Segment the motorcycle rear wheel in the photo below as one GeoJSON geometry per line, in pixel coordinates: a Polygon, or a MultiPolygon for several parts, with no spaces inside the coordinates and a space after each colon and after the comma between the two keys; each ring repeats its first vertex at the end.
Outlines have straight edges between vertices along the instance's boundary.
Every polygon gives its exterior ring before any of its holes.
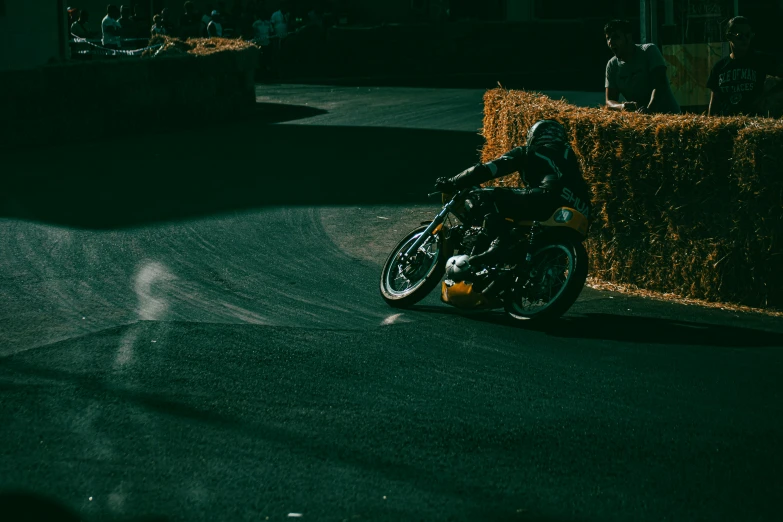
{"type": "Polygon", "coordinates": [[[423,226],[414,230],[398,243],[386,260],[380,277],[380,292],[383,299],[391,306],[397,308],[407,308],[420,301],[436,287],[445,273],[446,255],[439,237],[435,237],[423,247],[421,247],[416,260],[406,267],[399,260],[399,254],[408,248],[423,232],[427,227],[423,226]]]}
{"type": "Polygon", "coordinates": [[[587,276],[588,262],[586,249],[581,242],[566,239],[541,246],[533,254],[531,262],[532,268],[530,279],[520,277],[505,298],[505,309],[508,315],[517,320],[539,323],[552,320],[560,317],[573,305],[583,289],[587,276]]]}

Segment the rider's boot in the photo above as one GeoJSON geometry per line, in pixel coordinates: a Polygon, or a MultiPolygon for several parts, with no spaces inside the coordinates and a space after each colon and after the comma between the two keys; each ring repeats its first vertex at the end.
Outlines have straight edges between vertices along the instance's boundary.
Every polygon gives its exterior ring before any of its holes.
{"type": "Polygon", "coordinates": [[[500,216],[496,214],[494,215],[487,215],[485,219],[485,231],[490,237],[494,237],[486,251],[469,258],[470,265],[474,267],[483,267],[492,265],[498,263],[508,251],[512,243],[511,232],[512,226],[500,216]]]}

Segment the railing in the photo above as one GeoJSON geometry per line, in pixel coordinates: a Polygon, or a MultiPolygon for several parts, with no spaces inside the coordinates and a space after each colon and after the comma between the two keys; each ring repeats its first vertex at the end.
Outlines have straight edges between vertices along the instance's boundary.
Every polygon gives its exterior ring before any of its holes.
{"type": "MultiPolygon", "coordinates": [[[[101,39],[92,39],[82,38],[72,34],[72,56],[139,56],[148,50],[157,49],[164,44],[159,44],[152,46],[145,46],[133,49],[115,49],[104,47],[101,39]]],[[[149,42],[148,38],[126,38],[121,40],[121,46],[125,46],[132,42],[149,42]]]]}

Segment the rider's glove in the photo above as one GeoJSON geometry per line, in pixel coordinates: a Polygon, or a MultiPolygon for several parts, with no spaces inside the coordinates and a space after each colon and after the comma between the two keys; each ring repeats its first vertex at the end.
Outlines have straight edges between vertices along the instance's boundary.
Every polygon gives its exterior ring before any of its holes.
{"type": "Polygon", "coordinates": [[[450,178],[442,177],[437,179],[434,186],[436,190],[446,193],[451,193],[455,192],[456,188],[454,184],[450,178]]]}

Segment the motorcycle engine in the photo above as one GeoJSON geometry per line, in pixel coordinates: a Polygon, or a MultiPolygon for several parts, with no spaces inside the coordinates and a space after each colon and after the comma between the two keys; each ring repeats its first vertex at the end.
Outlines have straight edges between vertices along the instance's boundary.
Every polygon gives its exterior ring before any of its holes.
{"type": "Polygon", "coordinates": [[[451,280],[457,282],[465,280],[471,273],[471,266],[469,263],[469,256],[465,255],[458,255],[450,258],[446,264],[446,277],[451,280]]]}
{"type": "Polygon", "coordinates": [[[474,251],[477,242],[482,235],[483,227],[479,226],[473,226],[466,229],[463,234],[461,242],[461,247],[460,251],[467,253],[476,253],[474,251]]]}

